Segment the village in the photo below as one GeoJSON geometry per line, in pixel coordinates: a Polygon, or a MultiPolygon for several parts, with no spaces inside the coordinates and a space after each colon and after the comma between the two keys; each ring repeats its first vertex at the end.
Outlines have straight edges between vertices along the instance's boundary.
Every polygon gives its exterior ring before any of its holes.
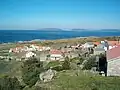
{"type": "MultiPolygon", "coordinates": [[[[1,59],[6,59],[4,60],[9,61],[13,59],[17,61],[23,61],[27,60],[32,57],[35,57],[41,61],[49,63],[49,62],[56,61],[64,61],[67,56],[70,60],[71,59],[79,57],[83,57],[88,58],[92,56],[95,56],[95,63],[97,63],[97,65],[92,67],[91,69],[94,71],[98,71],[104,76],[119,76],[120,74],[119,70],[120,64],[119,66],[120,59],[119,61],[120,54],[119,56],[120,50],[120,45],[119,41],[111,41],[103,40],[105,41],[95,42],[87,42],[83,44],[79,43],[80,44],[70,45],[65,45],[61,47],[57,47],[42,46],[38,44],[34,44],[20,45],[16,47],[12,48],[10,48],[8,52],[9,54],[6,56],[0,56],[1,59]],[[101,55],[103,55],[105,56],[104,60],[101,60],[99,56],[101,55]],[[99,67],[99,71],[98,69],[99,67]]],[[[86,60],[84,60],[80,65],[81,68],[85,67],[82,65],[84,64],[86,60]]],[[[80,62],[76,63],[79,64],[79,63],[80,62]]]]}
{"type": "MultiPolygon", "coordinates": [[[[107,88],[106,85],[111,85],[112,89],[117,86],[113,86],[119,84],[120,68],[119,61],[120,63],[120,54],[119,56],[120,50],[120,44],[119,40],[112,37],[108,38],[97,38],[93,37],[91,38],[83,38],[71,39],[44,41],[22,42],[3,44],[0,45],[0,67],[1,67],[0,71],[1,75],[8,75],[11,77],[16,77],[22,86],[24,90],[31,90],[30,88],[37,88],[38,87],[47,90],[47,89],[56,90],[61,90],[64,88],[68,90],[69,86],[73,90],[76,88],[78,88],[75,90],[79,90],[79,88],[82,88],[82,90],[92,90],[95,88],[102,88],[99,90],[103,90],[107,88]],[[99,81],[101,86],[103,87],[98,86],[99,81]]],[[[32,90],[37,90],[38,89],[34,89],[32,90]]]]}

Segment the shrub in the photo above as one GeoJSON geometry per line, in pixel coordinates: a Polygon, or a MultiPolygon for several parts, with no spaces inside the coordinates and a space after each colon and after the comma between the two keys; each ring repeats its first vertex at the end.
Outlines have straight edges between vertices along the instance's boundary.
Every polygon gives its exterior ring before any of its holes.
{"type": "Polygon", "coordinates": [[[16,77],[12,78],[8,76],[4,76],[0,78],[0,90],[22,90],[22,85],[21,87],[20,83],[16,77]]]}
{"type": "Polygon", "coordinates": [[[63,67],[59,65],[51,68],[53,69],[51,70],[62,71],[63,69],[63,67]]]}
{"type": "Polygon", "coordinates": [[[82,64],[82,63],[84,60],[84,58],[80,57],[76,57],[71,59],[70,58],[70,62],[75,62],[77,64],[78,63],[82,64]]]}
{"type": "Polygon", "coordinates": [[[39,78],[39,74],[43,71],[44,71],[43,67],[43,63],[39,61],[35,58],[30,58],[30,59],[24,62],[22,68],[22,76],[24,83],[30,87],[31,87],[36,83],[39,78]]]}
{"type": "Polygon", "coordinates": [[[45,67],[47,69],[52,68],[50,67],[54,67],[62,64],[60,63],[62,62],[57,61],[52,61],[48,63],[45,67]]]}
{"type": "Polygon", "coordinates": [[[94,57],[90,57],[84,65],[83,69],[89,70],[96,65],[96,61],[95,63],[96,58],[93,56],[94,57]]]}
{"type": "Polygon", "coordinates": [[[65,70],[69,70],[70,68],[70,62],[68,57],[66,57],[65,60],[62,65],[64,71],[65,70]]]}

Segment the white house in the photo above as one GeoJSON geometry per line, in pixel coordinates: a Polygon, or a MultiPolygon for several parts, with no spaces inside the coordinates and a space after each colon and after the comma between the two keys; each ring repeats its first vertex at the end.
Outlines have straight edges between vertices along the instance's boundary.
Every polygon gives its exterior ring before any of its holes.
{"type": "Polygon", "coordinates": [[[106,52],[109,48],[109,45],[108,47],[103,44],[100,44],[96,47],[99,48],[103,48],[106,52]]]}
{"type": "Polygon", "coordinates": [[[27,52],[25,56],[26,58],[35,57],[37,55],[35,53],[31,52],[27,52]]]}
{"type": "Polygon", "coordinates": [[[120,76],[120,46],[113,48],[109,50],[108,50],[106,54],[107,54],[107,76],[120,76]]]}
{"type": "Polygon", "coordinates": [[[51,50],[50,53],[50,60],[54,60],[52,61],[57,60],[58,60],[62,61],[63,59],[63,55],[61,51],[59,50],[51,50]]]}
{"type": "Polygon", "coordinates": [[[32,45],[29,46],[33,49],[31,50],[37,51],[35,50],[39,51],[43,51],[50,50],[50,47],[39,46],[37,45],[32,44],[32,45]]]}
{"type": "Polygon", "coordinates": [[[9,53],[13,52],[13,51],[12,47],[9,51],[9,53]]]}
{"type": "Polygon", "coordinates": [[[105,54],[105,49],[103,48],[94,48],[94,55],[105,54]]]}
{"type": "Polygon", "coordinates": [[[85,42],[87,43],[83,44],[83,48],[90,48],[94,47],[94,43],[92,42],[85,42]]]}
{"type": "Polygon", "coordinates": [[[110,45],[109,48],[110,49],[117,47],[119,46],[115,45],[110,45]]]}
{"type": "Polygon", "coordinates": [[[100,44],[96,47],[100,48],[104,48],[105,52],[106,51],[119,46],[119,45],[118,41],[108,41],[104,40],[106,41],[101,41],[101,44],[100,44]]]}
{"type": "Polygon", "coordinates": [[[52,48],[48,47],[45,47],[44,50],[50,50],[52,48]]]}
{"type": "Polygon", "coordinates": [[[105,51],[109,50],[109,44],[107,40],[103,40],[105,41],[101,41],[101,45],[103,45],[103,47],[105,50],[105,51]]]}

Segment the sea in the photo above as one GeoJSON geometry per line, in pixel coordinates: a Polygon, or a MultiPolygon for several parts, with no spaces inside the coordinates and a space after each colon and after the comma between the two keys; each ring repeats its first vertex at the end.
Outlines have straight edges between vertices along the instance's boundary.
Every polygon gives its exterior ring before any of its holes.
{"type": "Polygon", "coordinates": [[[51,40],[62,39],[66,39],[80,37],[85,37],[94,36],[98,37],[113,36],[120,36],[120,30],[117,29],[117,30],[112,29],[114,30],[108,29],[106,30],[73,30],[69,31],[63,30],[52,30],[54,31],[50,30],[0,30],[0,43],[16,42],[20,41],[24,41],[39,40],[51,40]]]}

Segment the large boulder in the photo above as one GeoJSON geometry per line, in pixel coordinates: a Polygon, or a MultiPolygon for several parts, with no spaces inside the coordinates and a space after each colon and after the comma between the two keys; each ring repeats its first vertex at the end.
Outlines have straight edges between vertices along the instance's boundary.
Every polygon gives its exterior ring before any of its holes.
{"type": "Polygon", "coordinates": [[[54,70],[49,69],[48,71],[44,72],[39,75],[41,81],[46,82],[47,82],[51,81],[56,74],[56,71],[54,70]]]}

